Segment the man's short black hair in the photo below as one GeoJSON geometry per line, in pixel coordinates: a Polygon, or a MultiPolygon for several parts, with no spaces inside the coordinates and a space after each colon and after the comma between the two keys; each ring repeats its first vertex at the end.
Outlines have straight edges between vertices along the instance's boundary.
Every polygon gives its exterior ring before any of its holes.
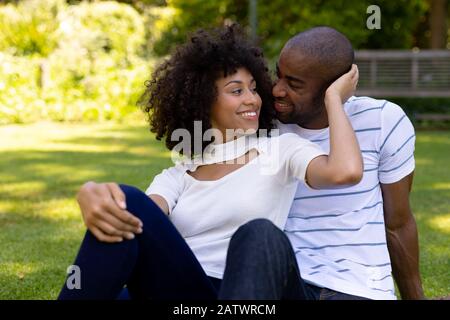
{"type": "Polygon", "coordinates": [[[285,46],[285,49],[292,49],[297,50],[306,56],[315,58],[320,65],[324,77],[326,81],[331,82],[333,81],[343,74],[349,71],[354,60],[354,51],[352,46],[347,37],[338,31],[330,27],[324,26],[312,28],[297,34],[288,41],[285,46]]]}

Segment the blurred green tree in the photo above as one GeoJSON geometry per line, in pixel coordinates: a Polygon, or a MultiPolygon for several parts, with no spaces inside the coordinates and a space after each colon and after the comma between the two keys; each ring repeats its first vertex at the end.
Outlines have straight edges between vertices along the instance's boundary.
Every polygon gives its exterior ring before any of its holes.
{"type": "MultiPolygon", "coordinates": [[[[287,39],[299,32],[314,26],[325,25],[334,27],[347,35],[356,48],[379,49],[401,49],[410,48],[416,45],[415,32],[426,32],[426,30],[418,30],[418,25],[429,8],[428,0],[400,0],[396,1],[382,0],[360,0],[356,1],[340,0],[298,0],[294,1],[276,0],[259,0],[257,5],[258,25],[257,33],[267,56],[272,59],[276,56],[287,39]],[[381,9],[382,25],[380,30],[369,30],[366,26],[366,21],[369,16],[366,12],[368,5],[378,5],[381,9]]],[[[173,10],[174,14],[166,18],[165,29],[161,31],[161,35],[154,45],[153,51],[158,55],[165,55],[177,44],[184,41],[187,34],[200,27],[207,27],[216,26],[231,22],[237,22],[248,27],[248,1],[230,0],[217,0],[213,1],[195,0],[190,1],[180,0],[167,0],[167,6],[173,10]]]]}

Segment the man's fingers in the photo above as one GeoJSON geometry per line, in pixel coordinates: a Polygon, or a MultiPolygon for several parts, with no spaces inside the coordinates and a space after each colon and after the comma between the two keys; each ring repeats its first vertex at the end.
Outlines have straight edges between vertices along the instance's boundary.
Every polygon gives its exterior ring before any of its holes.
{"type": "Polygon", "coordinates": [[[120,208],[125,210],[126,208],[126,202],[125,195],[121,189],[118,184],[114,183],[107,183],[106,185],[110,191],[112,197],[120,208]]]}
{"type": "Polygon", "coordinates": [[[111,236],[106,234],[99,229],[95,227],[88,228],[92,233],[98,240],[102,242],[115,243],[123,241],[123,238],[121,237],[115,236],[111,236]]]}

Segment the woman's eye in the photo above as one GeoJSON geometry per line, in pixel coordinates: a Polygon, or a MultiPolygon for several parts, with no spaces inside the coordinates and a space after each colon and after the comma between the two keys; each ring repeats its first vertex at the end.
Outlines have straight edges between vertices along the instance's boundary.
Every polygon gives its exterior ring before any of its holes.
{"type": "Polygon", "coordinates": [[[242,91],[242,89],[235,89],[237,90],[233,90],[232,93],[235,94],[240,94],[242,91]]]}
{"type": "Polygon", "coordinates": [[[257,93],[257,88],[255,87],[251,89],[253,93],[257,93]]]}

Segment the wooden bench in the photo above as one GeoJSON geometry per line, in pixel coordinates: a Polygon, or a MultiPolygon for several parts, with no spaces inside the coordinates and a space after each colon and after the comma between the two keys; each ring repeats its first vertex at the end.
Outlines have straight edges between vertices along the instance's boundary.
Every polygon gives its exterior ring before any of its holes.
{"type": "Polygon", "coordinates": [[[415,124],[415,128],[419,130],[450,130],[450,114],[428,113],[417,113],[413,115],[415,124]]]}
{"type": "Polygon", "coordinates": [[[426,121],[450,121],[450,114],[446,114],[430,113],[419,113],[414,115],[415,120],[426,121]]]}

